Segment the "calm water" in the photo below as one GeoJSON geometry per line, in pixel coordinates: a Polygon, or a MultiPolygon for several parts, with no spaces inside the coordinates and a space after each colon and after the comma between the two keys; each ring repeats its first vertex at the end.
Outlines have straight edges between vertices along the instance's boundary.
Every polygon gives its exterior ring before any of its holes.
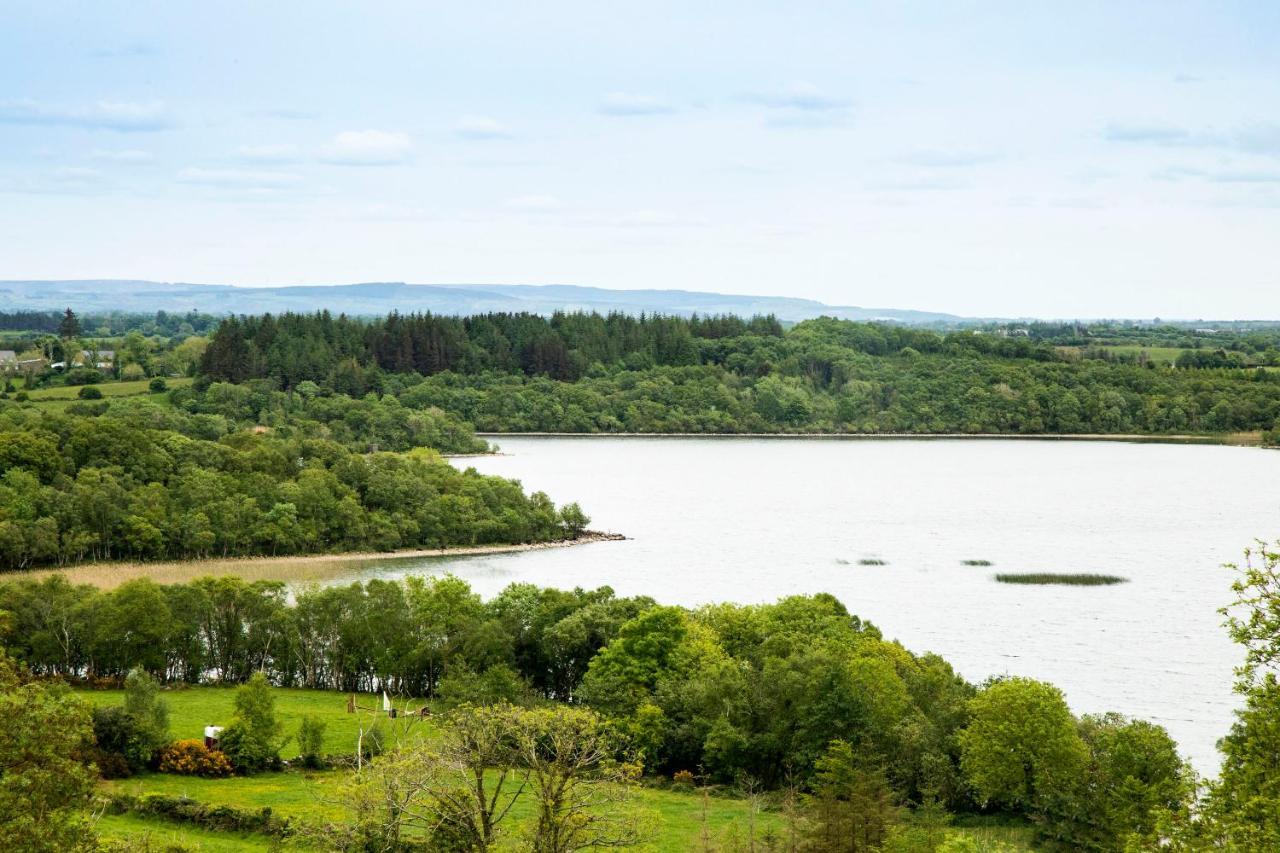
{"type": "Polygon", "coordinates": [[[520,480],[559,501],[578,500],[592,516],[594,528],[626,533],[632,540],[513,555],[363,564],[350,578],[452,571],[489,596],[514,580],[561,587],[610,585],[622,594],[646,593],[663,602],[690,605],[715,601],[764,602],[792,593],[829,592],[913,650],[941,653],[972,681],[1003,672],[1045,679],[1062,687],[1076,712],[1116,711],[1164,723],[1202,772],[1216,771],[1215,740],[1228,729],[1235,702],[1230,685],[1237,652],[1224,635],[1216,609],[1228,601],[1230,573],[1221,568],[1257,537],[1280,538],[1280,453],[1229,447],[1035,441],[610,438],[505,438],[498,441],[506,456],[456,460],[456,464],[520,480]],[[1127,576],[1132,582],[1111,587],[1041,587],[998,584],[995,571],[1103,572],[1127,576]],[[963,559],[991,559],[992,568],[961,566],[963,559]],[[884,559],[886,566],[859,566],[862,558],[884,559]]]}

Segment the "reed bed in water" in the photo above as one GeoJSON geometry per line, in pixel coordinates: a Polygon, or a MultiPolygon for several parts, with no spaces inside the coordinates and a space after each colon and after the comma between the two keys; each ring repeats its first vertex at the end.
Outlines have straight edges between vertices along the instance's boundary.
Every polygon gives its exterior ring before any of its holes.
{"type": "Polygon", "coordinates": [[[1113,575],[1082,573],[1075,574],[1061,573],[1018,573],[1010,574],[1002,573],[995,575],[995,579],[1000,583],[1046,585],[1077,585],[1088,586],[1117,584],[1127,582],[1127,578],[1113,575]]]}
{"type": "Polygon", "coordinates": [[[963,566],[988,567],[993,565],[992,561],[984,559],[966,559],[961,561],[963,566]]]}
{"type": "Polygon", "coordinates": [[[865,558],[859,560],[857,564],[864,566],[883,566],[889,564],[885,560],[877,558],[865,558]]]}

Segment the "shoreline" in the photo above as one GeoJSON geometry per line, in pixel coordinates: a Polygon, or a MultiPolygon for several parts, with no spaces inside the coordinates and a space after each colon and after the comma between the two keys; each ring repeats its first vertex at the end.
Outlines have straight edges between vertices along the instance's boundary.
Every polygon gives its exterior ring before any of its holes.
{"type": "MultiPolygon", "coordinates": [[[[475,432],[476,437],[490,439],[533,437],[579,438],[695,438],[718,439],[746,438],[759,439],[884,440],[980,440],[1074,441],[1137,443],[1198,444],[1239,447],[1263,447],[1260,432],[1216,434],[1179,434],[1157,435],[1146,434],[1046,433],[1031,434],[989,433],[795,433],[770,432],[730,433],[666,432],[658,433],[624,432],[592,433],[541,431],[521,432],[475,432]]],[[[500,453],[480,455],[507,455],[500,453]]]]}
{"type": "Polygon", "coordinates": [[[285,578],[279,570],[315,568],[337,563],[370,562],[385,560],[484,556],[561,548],[628,539],[624,534],[587,530],[575,539],[500,545],[465,546],[431,549],[407,549],[385,552],[357,552],[270,556],[228,557],[150,562],[108,561],[61,567],[19,570],[0,573],[0,580],[32,579],[37,580],[60,573],[71,583],[86,583],[102,589],[110,589],[134,579],[148,578],[162,584],[184,581],[207,575],[218,576],[237,575],[247,580],[270,579],[309,581],[324,579],[325,572],[290,571],[285,578]]]}

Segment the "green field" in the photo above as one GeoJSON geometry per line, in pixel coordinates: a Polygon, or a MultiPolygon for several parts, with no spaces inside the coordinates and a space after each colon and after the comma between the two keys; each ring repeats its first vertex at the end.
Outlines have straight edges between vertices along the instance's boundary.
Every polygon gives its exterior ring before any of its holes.
{"type": "Polygon", "coordinates": [[[1150,361],[1160,364],[1173,364],[1184,349],[1176,347],[1167,347],[1132,345],[1115,345],[1103,347],[1114,354],[1130,353],[1137,354],[1145,351],[1150,361]]]}
{"type": "MultiPolygon", "coordinates": [[[[211,779],[155,773],[100,783],[102,793],[181,796],[209,804],[256,810],[268,807],[276,814],[303,822],[340,821],[347,817],[339,793],[348,771],[294,771],[221,779],[211,779]]],[[[653,841],[641,849],[654,853],[673,853],[695,849],[702,830],[703,798],[697,790],[641,786],[636,790],[635,805],[653,828],[653,841]]],[[[303,714],[313,714],[326,722],[324,750],[331,753],[354,752],[358,727],[384,717],[376,712],[346,713],[347,694],[329,691],[278,688],[273,690],[277,713],[287,735],[293,735],[303,714]]],[[[203,851],[269,850],[269,838],[206,831],[188,825],[130,815],[104,815],[97,826],[103,838],[180,842],[203,851]]],[[[170,732],[174,739],[201,738],[205,724],[227,724],[233,715],[234,687],[193,687],[163,692],[170,710],[170,732]]],[[[745,842],[746,828],[754,821],[757,833],[782,833],[786,822],[776,808],[736,796],[716,795],[706,797],[706,824],[713,839],[734,831],[745,842]]],[[[1001,840],[1026,850],[1030,832],[1026,827],[986,826],[957,830],[982,840],[1001,840]]],[[[81,690],[77,693],[96,705],[120,703],[121,690],[81,690]]],[[[533,802],[527,799],[517,804],[511,816],[516,831],[532,817],[533,802]]],[[[412,723],[406,730],[409,737],[429,736],[436,730],[430,719],[412,723]]],[[[360,695],[357,704],[368,707],[380,705],[380,697],[360,695]]],[[[290,740],[280,752],[285,759],[297,756],[296,743],[290,740]]]]}
{"type": "MultiPolygon", "coordinates": [[[[149,379],[129,381],[111,381],[95,384],[105,398],[149,395],[149,379]]],[[[34,389],[27,392],[31,401],[39,403],[59,402],[69,402],[77,400],[80,389],[86,386],[54,386],[34,389]]],[[[165,381],[169,389],[185,387],[192,383],[192,377],[166,377],[165,381]]]]}
{"type": "MultiPolygon", "coordinates": [[[[324,751],[331,754],[354,753],[361,722],[367,728],[375,719],[390,724],[382,714],[366,712],[351,714],[346,712],[347,694],[328,691],[278,688],[273,690],[277,714],[289,739],[280,754],[287,759],[298,756],[297,745],[292,738],[303,715],[311,714],[325,722],[324,751]]],[[[234,706],[234,688],[208,687],[193,687],[164,692],[170,710],[170,734],[175,739],[202,739],[205,725],[226,725],[232,719],[234,706]]],[[[123,693],[117,690],[81,690],[77,692],[94,704],[120,704],[123,693]]],[[[402,721],[396,723],[422,733],[431,731],[430,720],[402,721]]],[[[357,705],[368,708],[380,708],[381,697],[359,695],[357,705]]],[[[394,702],[398,708],[407,706],[402,699],[394,702]]],[[[408,706],[421,707],[421,702],[409,702],[408,706]]]]}

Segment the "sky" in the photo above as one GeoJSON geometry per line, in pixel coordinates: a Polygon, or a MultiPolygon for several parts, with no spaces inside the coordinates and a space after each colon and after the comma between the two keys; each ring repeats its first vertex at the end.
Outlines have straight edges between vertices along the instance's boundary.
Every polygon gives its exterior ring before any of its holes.
{"type": "Polygon", "coordinates": [[[1002,316],[1280,318],[1280,2],[908,2],[566,3],[292,2],[0,1],[0,278],[119,278],[262,285],[403,281],[422,283],[564,283],[616,288],[667,288],[806,297],[837,304],[1002,316]]]}

